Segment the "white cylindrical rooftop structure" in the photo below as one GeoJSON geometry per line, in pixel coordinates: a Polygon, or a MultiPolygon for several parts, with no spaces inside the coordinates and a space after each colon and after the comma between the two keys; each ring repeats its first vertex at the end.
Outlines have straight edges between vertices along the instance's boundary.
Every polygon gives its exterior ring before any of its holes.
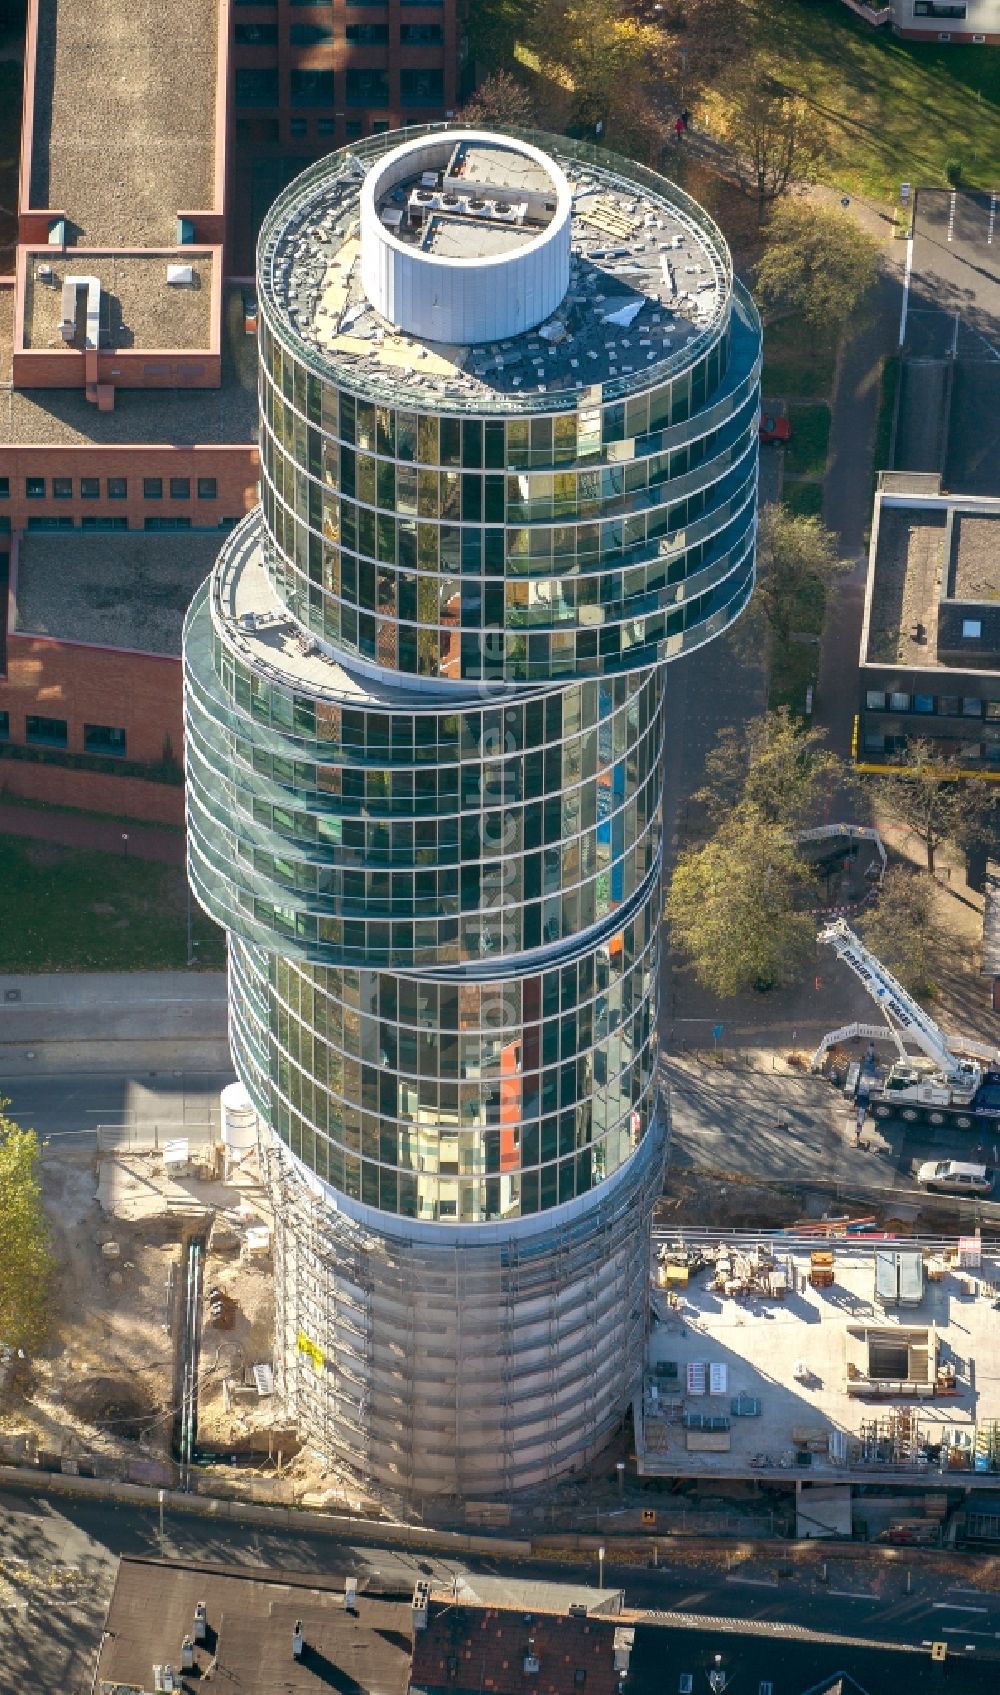
{"type": "Polygon", "coordinates": [[[230,1152],[247,1152],[256,1145],[258,1118],[249,1094],[241,1082],[236,1081],[224,1087],[220,1095],[221,1113],[221,1130],[223,1146],[230,1152]]]}
{"type": "Polygon", "coordinates": [[[505,339],[535,328],[554,312],[568,290],[573,196],[563,170],[541,150],[522,141],[471,130],[427,135],[399,146],[370,168],[360,196],[362,284],[369,301],[384,318],[409,335],[433,342],[465,345],[505,339]]]}

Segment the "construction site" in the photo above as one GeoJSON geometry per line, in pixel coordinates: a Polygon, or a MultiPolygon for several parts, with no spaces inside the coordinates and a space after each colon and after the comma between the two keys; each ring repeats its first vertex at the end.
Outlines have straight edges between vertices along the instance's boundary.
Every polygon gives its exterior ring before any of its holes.
{"type": "Polygon", "coordinates": [[[797,1488],[840,1483],[848,1519],[851,1493],[874,1484],[910,1489],[948,1488],[964,1480],[978,1489],[1000,1489],[1000,1381],[995,1342],[1000,1293],[1000,1252],[977,1236],[938,1241],[833,1233],[835,1226],[764,1238],[687,1233],[658,1242],[655,1253],[653,1315],[643,1390],[634,1407],[639,1475],[794,1482],[797,1488]]]}

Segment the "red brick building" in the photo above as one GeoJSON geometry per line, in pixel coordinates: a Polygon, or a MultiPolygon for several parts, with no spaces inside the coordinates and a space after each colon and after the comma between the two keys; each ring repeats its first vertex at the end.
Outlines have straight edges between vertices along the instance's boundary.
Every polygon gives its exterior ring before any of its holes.
{"type": "Polygon", "coordinates": [[[355,5],[344,0],[131,0],[127,9],[103,0],[28,0],[15,268],[0,280],[0,792],[163,821],[182,822],[180,636],[182,610],[212,561],[220,536],[257,501],[256,347],[236,269],[252,270],[253,225],[278,185],[309,159],[370,131],[443,116],[454,104],[457,54],[454,0],[355,5]]]}

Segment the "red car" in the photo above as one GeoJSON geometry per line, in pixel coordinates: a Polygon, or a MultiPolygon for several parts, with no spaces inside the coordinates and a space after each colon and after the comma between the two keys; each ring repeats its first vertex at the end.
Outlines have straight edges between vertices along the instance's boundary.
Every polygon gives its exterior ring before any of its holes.
{"type": "Polygon", "coordinates": [[[780,415],[762,413],[759,424],[759,438],[762,444],[785,444],[791,439],[791,427],[788,418],[780,415]]]}

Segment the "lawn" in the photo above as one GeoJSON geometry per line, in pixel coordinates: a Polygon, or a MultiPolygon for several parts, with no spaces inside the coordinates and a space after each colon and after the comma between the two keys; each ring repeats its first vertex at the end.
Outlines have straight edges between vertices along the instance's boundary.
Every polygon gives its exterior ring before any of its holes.
{"type": "Polygon", "coordinates": [[[796,482],[785,480],[782,490],[782,504],[795,514],[801,516],[822,516],[822,483],[818,481],[808,481],[796,482]]]}
{"type": "Polygon", "coordinates": [[[785,450],[785,473],[794,476],[822,478],[825,474],[828,454],[831,419],[829,407],[824,404],[793,404],[787,409],[792,431],[791,438],[785,450]]]}
{"type": "Polygon", "coordinates": [[[993,189],[1000,180],[1000,54],[992,47],[901,41],[887,28],[874,30],[836,0],[766,0],[775,13],[771,40],[789,86],[800,92],[830,129],[834,158],[825,176],[845,190],[887,200],[896,198],[901,180],[930,186],[946,184],[946,161],[960,160],[964,184],[993,189]]]}
{"type": "Polygon", "coordinates": [[[764,328],[764,346],[763,393],[766,399],[810,399],[829,396],[832,392],[837,349],[837,336],[822,336],[797,317],[788,317],[764,328]]]}
{"type": "MultiPolygon", "coordinates": [[[[183,868],[98,852],[86,852],[18,837],[0,836],[0,972],[166,969],[184,967],[187,959],[187,889],[183,868]]],[[[222,968],[225,956],[223,934],[192,904],[192,933],[199,967],[222,968]]]]}

